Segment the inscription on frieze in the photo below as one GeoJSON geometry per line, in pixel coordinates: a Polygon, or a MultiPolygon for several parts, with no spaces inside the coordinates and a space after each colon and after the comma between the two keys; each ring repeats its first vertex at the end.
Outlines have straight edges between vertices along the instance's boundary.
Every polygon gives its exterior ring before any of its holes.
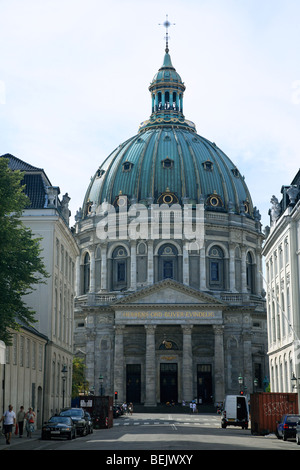
{"type": "Polygon", "coordinates": [[[218,319],[219,321],[222,317],[222,312],[218,311],[201,310],[150,310],[138,311],[133,310],[131,311],[120,311],[116,313],[116,319],[119,320],[158,320],[172,320],[177,321],[188,320],[201,321],[208,320],[213,321],[218,319]]]}

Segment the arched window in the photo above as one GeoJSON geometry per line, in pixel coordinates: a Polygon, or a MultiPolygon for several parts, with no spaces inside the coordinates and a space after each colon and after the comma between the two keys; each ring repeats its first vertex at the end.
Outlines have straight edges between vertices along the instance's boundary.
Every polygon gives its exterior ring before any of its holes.
{"type": "Polygon", "coordinates": [[[126,288],[128,284],[127,262],[128,254],[126,249],[122,246],[118,246],[113,253],[113,290],[120,290],[126,288]]]}
{"type": "Polygon", "coordinates": [[[251,294],[252,292],[253,295],[255,286],[254,277],[254,267],[253,258],[250,252],[248,252],[246,259],[246,273],[247,285],[247,289],[251,294]]]}
{"type": "Polygon", "coordinates": [[[83,277],[83,291],[85,295],[88,291],[89,293],[90,283],[90,258],[89,253],[86,253],[84,258],[83,277]]]}
{"type": "Polygon", "coordinates": [[[173,279],[178,280],[178,253],[176,247],[171,244],[166,244],[161,246],[158,252],[159,256],[159,280],[168,279],[173,279]]]}
{"type": "Polygon", "coordinates": [[[213,246],[209,252],[209,280],[210,288],[215,289],[224,289],[224,254],[221,248],[217,246],[213,246]]]}

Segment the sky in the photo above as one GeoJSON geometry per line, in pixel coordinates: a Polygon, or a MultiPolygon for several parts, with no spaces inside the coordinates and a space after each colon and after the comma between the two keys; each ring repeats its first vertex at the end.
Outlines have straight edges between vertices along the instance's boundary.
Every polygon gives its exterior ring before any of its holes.
{"type": "Polygon", "coordinates": [[[107,156],[121,143],[137,134],[139,125],[151,115],[151,102],[148,85],[164,61],[165,31],[163,25],[167,15],[171,25],[169,29],[169,46],[172,63],[185,82],[184,116],[195,123],[198,134],[217,144],[234,163],[244,177],[255,205],[261,213],[263,226],[269,225],[270,200],[273,194],[281,200],[281,186],[290,184],[300,167],[300,25],[300,0],[50,0],[0,0],[0,155],[8,153],[44,170],[53,186],[60,186],[61,196],[67,192],[71,198],[72,224],[77,210],[81,207],[90,179],[107,156]]]}

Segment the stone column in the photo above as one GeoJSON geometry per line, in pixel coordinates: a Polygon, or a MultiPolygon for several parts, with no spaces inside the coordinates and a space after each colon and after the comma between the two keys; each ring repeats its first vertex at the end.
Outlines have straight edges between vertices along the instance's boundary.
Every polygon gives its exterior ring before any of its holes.
{"type": "Polygon", "coordinates": [[[93,249],[90,253],[90,287],[89,292],[94,293],[95,291],[95,253],[93,249]]]}
{"type": "Polygon", "coordinates": [[[125,401],[125,388],[124,384],[125,376],[124,378],[125,372],[124,349],[123,337],[125,325],[116,325],[115,328],[115,337],[114,360],[114,392],[118,391],[118,402],[122,402],[125,401]]]}
{"type": "Polygon", "coordinates": [[[183,275],[182,280],[183,278],[183,284],[189,285],[189,252],[188,250],[189,242],[184,242],[183,247],[183,252],[182,267],[183,275]]]}
{"type": "Polygon", "coordinates": [[[148,254],[148,264],[147,268],[148,274],[147,284],[150,285],[152,285],[154,281],[154,268],[153,249],[153,240],[148,240],[147,246],[148,254]]]}
{"type": "Polygon", "coordinates": [[[130,242],[131,247],[130,262],[130,290],[136,291],[136,273],[137,269],[136,262],[136,242],[135,240],[130,242]]]}
{"type": "Polygon", "coordinates": [[[244,246],[242,246],[241,251],[241,287],[242,293],[247,293],[247,281],[246,262],[246,247],[244,246]]]}
{"type": "Polygon", "coordinates": [[[80,277],[81,271],[80,260],[80,256],[77,256],[76,261],[76,296],[82,295],[81,294],[81,288],[80,290],[81,282],[81,275],[80,277]]]}
{"type": "Polygon", "coordinates": [[[201,291],[205,291],[207,289],[206,284],[206,264],[205,247],[203,246],[200,250],[200,289],[201,291]]]}
{"type": "Polygon", "coordinates": [[[106,291],[107,289],[107,246],[106,244],[102,244],[101,247],[101,281],[100,290],[102,291],[106,291]]]}
{"type": "Polygon", "coordinates": [[[230,243],[229,246],[229,283],[231,292],[236,292],[235,272],[235,247],[234,243],[230,243]]]}
{"type": "Polygon", "coordinates": [[[214,367],[215,385],[214,402],[220,402],[224,400],[225,392],[225,383],[224,360],[224,342],[223,338],[224,330],[224,325],[213,325],[215,342],[214,353],[215,360],[214,367]]]}
{"type": "Polygon", "coordinates": [[[262,279],[262,266],[261,249],[257,249],[256,252],[256,279],[255,292],[257,295],[261,295],[262,293],[263,288],[262,279]]]}
{"type": "MultiPolygon", "coordinates": [[[[251,331],[245,330],[242,335],[243,347],[243,362],[244,366],[243,370],[244,378],[244,384],[247,388],[248,393],[253,391],[253,381],[254,375],[253,377],[252,362],[252,335],[251,331]]],[[[250,316],[245,318],[250,325],[250,316]]]]}
{"type": "Polygon", "coordinates": [[[182,399],[189,403],[193,398],[193,366],[192,343],[192,331],[193,325],[181,325],[183,333],[183,348],[182,371],[182,399]]]}
{"type": "Polygon", "coordinates": [[[86,341],[86,372],[85,370],[86,380],[89,382],[90,386],[94,386],[95,374],[95,346],[96,334],[94,330],[93,322],[93,318],[88,316],[87,320],[86,341]]]}
{"type": "Polygon", "coordinates": [[[146,347],[145,370],[145,392],[145,406],[157,406],[156,395],[156,375],[155,340],[155,331],[156,325],[144,325],[146,332],[146,347]]]}

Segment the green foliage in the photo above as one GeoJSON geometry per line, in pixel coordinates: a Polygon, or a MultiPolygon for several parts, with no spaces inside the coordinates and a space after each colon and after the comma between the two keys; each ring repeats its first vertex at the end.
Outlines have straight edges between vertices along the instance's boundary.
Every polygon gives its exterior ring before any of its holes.
{"type": "Polygon", "coordinates": [[[88,384],[85,380],[85,369],[86,367],[84,363],[83,359],[75,357],[73,360],[73,364],[72,385],[72,398],[75,398],[79,396],[79,392],[83,392],[82,391],[87,389],[88,385],[88,384]]]}
{"type": "Polygon", "coordinates": [[[41,256],[40,239],[34,238],[31,230],[25,227],[20,218],[24,209],[30,202],[24,192],[24,188],[21,184],[23,175],[20,171],[13,171],[9,169],[7,159],[1,157],[0,162],[0,294],[0,340],[4,341],[7,345],[11,344],[11,335],[10,329],[17,331],[20,327],[19,322],[29,326],[35,322],[35,312],[28,308],[23,298],[27,294],[32,291],[35,285],[45,280],[48,276],[41,256]]]}

